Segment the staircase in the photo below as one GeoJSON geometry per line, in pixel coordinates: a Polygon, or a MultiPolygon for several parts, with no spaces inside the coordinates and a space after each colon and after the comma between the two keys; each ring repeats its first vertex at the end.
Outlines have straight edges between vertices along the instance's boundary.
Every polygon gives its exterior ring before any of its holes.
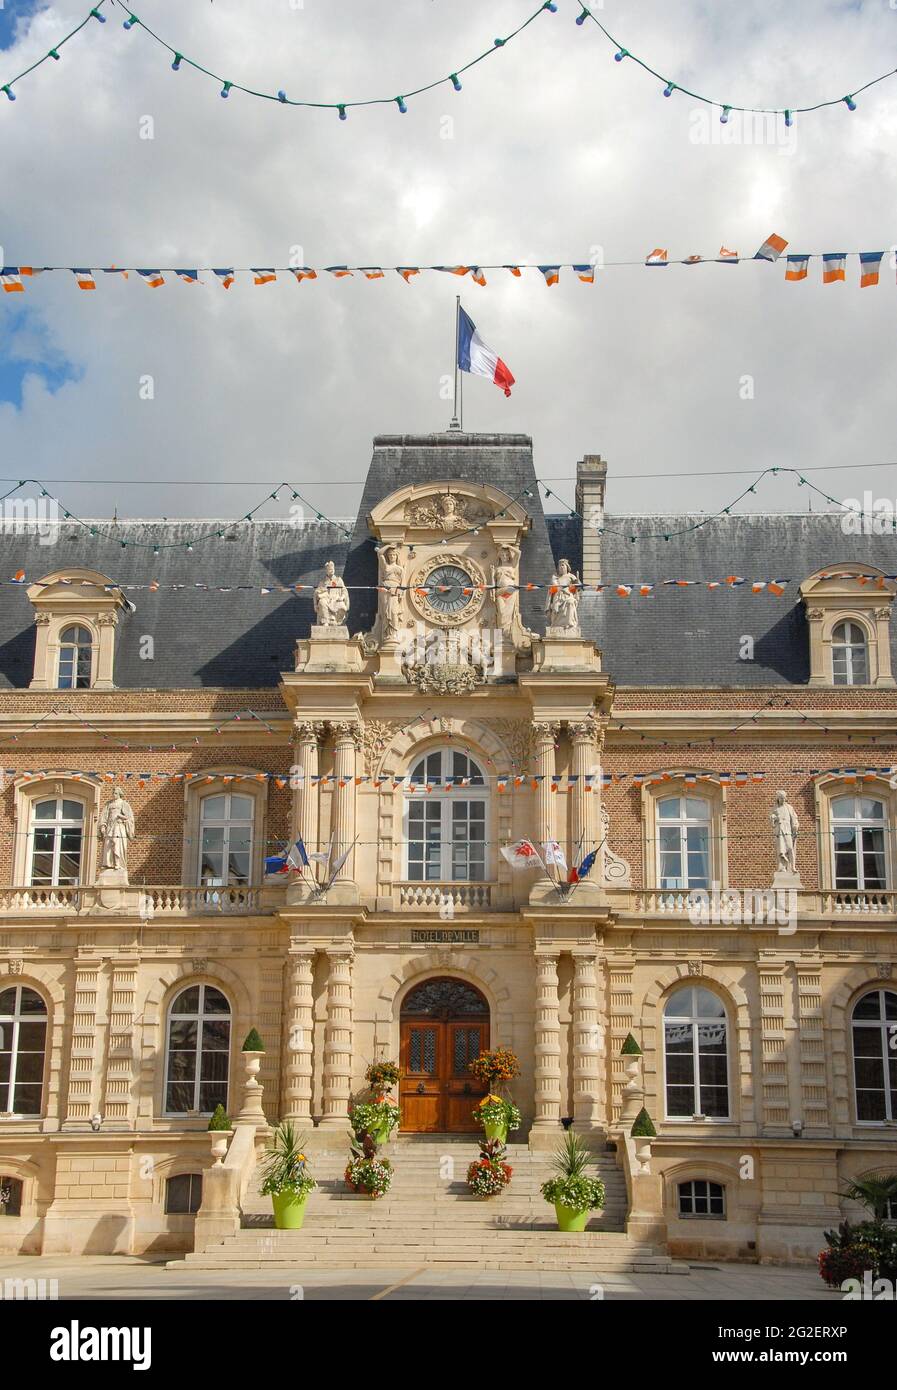
{"type": "Polygon", "coordinates": [[[625,1234],[626,1183],[612,1153],[599,1154],[594,1172],[605,1182],[606,1207],[593,1215],[585,1233],[558,1233],[553,1211],[538,1190],[549,1175],[550,1154],[531,1152],[525,1143],[508,1143],[508,1159],[514,1178],[503,1194],[485,1200],[471,1196],[465,1182],[467,1167],[479,1154],[474,1136],[399,1136],[382,1151],[395,1165],[392,1185],[387,1195],[376,1200],[347,1191],[343,1178],[349,1143],[334,1136],[332,1149],[314,1151],[312,1165],[319,1187],[309,1198],[303,1229],[291,1232],[274,1230],[270,1198],[258,1194],[258,1171],[243,1204],[242,1229],[213,1247],[169,1264],[168,1268],[261,1269],[305,1266],[342,1269],[415,1266],[512,1270],[579,1270],[595,1272],[688,1273],[688,1266],[674,1262],[666,1254],[625,1234]]]}

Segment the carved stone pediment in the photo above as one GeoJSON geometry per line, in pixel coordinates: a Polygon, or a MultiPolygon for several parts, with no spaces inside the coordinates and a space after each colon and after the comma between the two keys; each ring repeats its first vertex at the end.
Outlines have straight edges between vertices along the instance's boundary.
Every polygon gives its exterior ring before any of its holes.
{"type": "Polygon", "coordinates": [[[479,501],[448,489],[416,499],[406,501],[404,509],[404,520],[411,527],[417,529],[431,529],[443,532],[451,532],[467,527],[480,525],[491,518],[495,513],[479,501]]]}
{"type": "Polygon", "coordinates": [[[438,663],[422,663],[404,668],[409,682],[415,684],[421,693],[444,694],[459,695],[470,691],[485,683],[485,676],[481,667],[470,665],[438,663]]]}

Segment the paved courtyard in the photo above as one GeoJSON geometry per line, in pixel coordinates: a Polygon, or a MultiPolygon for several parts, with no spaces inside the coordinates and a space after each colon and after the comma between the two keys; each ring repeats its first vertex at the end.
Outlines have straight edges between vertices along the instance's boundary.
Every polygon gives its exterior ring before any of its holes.
{"type": "Polygon", "coordinates": [[[5,1279],[56,1279],[59,1299],[289,1300],[294,1299],[395,1301],[481,1299],[637,1301],[641,1300],[686,1301],[716,1300],[777,1302],[809,1299],[837,1303],[841,1295],[827,1290],[812,1267],[784,1268],[702,1263],[693,1265],[689,1276],[606,1274],[591,1277],[585,1272],[518,1272],[450,1270],[416,1266],[397,1267],[393,1270],[317,1270],[296,1266],[295,1271],[214,1271],[167,1269],[164,1263],[127,1257],[14,1257],[0,1259],[0,1288],[5,1279]]]}

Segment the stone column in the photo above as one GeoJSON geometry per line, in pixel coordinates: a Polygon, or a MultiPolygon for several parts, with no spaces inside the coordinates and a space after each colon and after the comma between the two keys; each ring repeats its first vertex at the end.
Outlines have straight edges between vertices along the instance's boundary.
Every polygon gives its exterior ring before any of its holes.
{"type": "Polygon", "coordinates": [[[313,970],[315,951],[305,943],[297,943],[290,946],[288,961],[289,996],[285,1012],[287,1024],[286,1059],[284,1074],[283,1118],[310,1127],[312,1123],[313,1031],[313,970]]]}
{"type": "Polygon", "coordinates": [[[535,1111],[534,1128],[557,1128],[560,1120],[561,1096],[560,1035],[557,960],[555,955],[536,953],[535,1053],[535,1111]]]}
{"type": "Polygon", "coordinates": [[[573,1111],[576,1130],[594,1130],[600,1123],[600,1050],[603,1044],[604,1030],[599,1028],[596,965],[595,952],[574,952],[574,974],[572,1007],[573,1025],[573,1111]]]}
{"type": "Polygon", "coordinates": [[[327,948],[329,971],[324,1046],[322,1127],[349,1130],[348,1105],[350,1099],[353,1056],[353,1006],[351,968],[353,959],[351,947],[327,948]]]}
{"type": "Polygon", "coordinates": [[[559,722],[547,722],[539,721],[534,723],[534,748],[537,774],[541,777],[537,791],[536,837],[540,847],[545,842],[554,838],[553,794],[550,788],[556,774],[555,747],[560,728],[559,722]]]}
{"type": "Polygon", "coordinates": [[[335,834],[333,852],[334,861],[348,849],[350,853],[336,875],[336,881],[354,879],[354,851],[351,847],[355,839],[356,801],[356,752],[361,743],[362,731],[360,723],[340,722],[331,725],[334,738],[334,807],[333,826],[335,834]]]}
{"type": "Polygon", "coordinates": [[[598,731],[594,718],[568,725],[573,747],[573,773],[577,778],[572,795],[571,818],[571,858],[578,864],[597,844],[597,809],[600,805],[601,785],[600,779],[598,731]],[[592,792],[586,791],[586,776],[594,771],[596,775],[592,792]]]}
{"type": "Polygon", "coordinates": [[[319,771],[319,743],[323,730],[323,721],[295,720],[296,743],[295,761],[302,770],[302,777],[295,791],[293,802],[293,842],[300,836],[309,851],[316,851],[323,848],[320,843],[319,812],[319,787],[317,779],[319,771]]]}

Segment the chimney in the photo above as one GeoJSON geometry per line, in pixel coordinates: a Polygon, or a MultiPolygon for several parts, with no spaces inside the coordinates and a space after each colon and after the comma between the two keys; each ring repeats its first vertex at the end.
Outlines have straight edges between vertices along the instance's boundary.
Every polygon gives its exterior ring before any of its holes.
{"type": "Polygon", "coordinates": [[[582,581],[586,584],[602,583],[602,538],[599,534],[604,525],[607,464],[599,455],[586,455],[577,464],[575,506],[582,519],[582,581]]]}

